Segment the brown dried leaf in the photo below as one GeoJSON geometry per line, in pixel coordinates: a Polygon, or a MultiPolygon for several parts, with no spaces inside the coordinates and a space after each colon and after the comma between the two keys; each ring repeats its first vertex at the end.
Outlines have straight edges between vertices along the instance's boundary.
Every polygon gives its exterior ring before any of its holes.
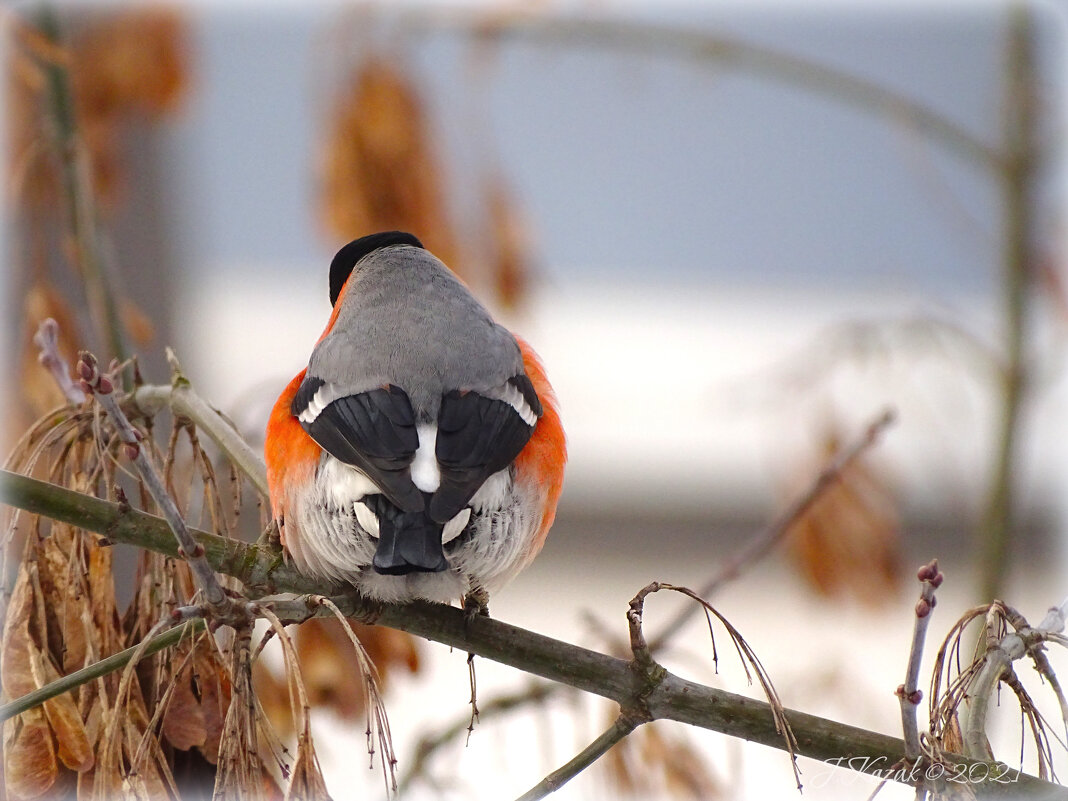
{"type": "Polygon", "coordinates": [[[964,750],[963,736],[960,727],[959,719],[957,713],[953,712],[949,717],[945,725],[940,739],[942,749],[947,752],[962,754],[964,750]]]}
{"type": "MultiPolygon", "coordinates": [[[[87,770],[94,764],[93,749],[72,692],[68,691],[44,702],[43,706],[47,721],[55,738],[60,759],[66,767],[79,772],[87,770]]],[[[31,665],[36,688],[42,688],[61,677],[47,656],[34,646],[30,655],[31,665]]]]}
{"type": "Polygon", "coordinates": [[[88,548],[88,576],[89,600],[93,623],[93,628],[99,638],[99,642],[94,643],[99,649],[99,653],[108,654],[117,652],[125,647],[121,634],[121,626],[115,596],[114,576],[112,568],[113,557],[111,548],[94,545],[88,548]]]}
{"type": "MultiPolygon", "coordinates": [[[[114,759],[108,759],[100,758],[92,770],[81,775],[85,777],[92,776],[92,784],[83,791],[84,782],[79,780],[79,797],[93,800],[102,799],[126,798],[123,777],[119,763],[114,759]]],[[[106,750],[100,745],[100,750],[106,750]]]]}
{"type": "Polygon", "coordinates": [[[188,72],[184,23],[177,12],[162,6],[121,12],[102,17],[73,43],[75,65],[71,72],[81,125],[81,133],[89,148],[94,169],[94,189],[103,206],[112,205],[118,200],[123,177],[121,128],[129,118],[140,116],[155,119],[177,108],[186,92],[188,72]]]}
{"type": "MultiPolygon", "coordinates": [[[[191,662],[186,664],[175,679],[175,686],[162,721],[162,734],[172,746],[180,750],[187,750],[205,744],[207,735],[204,711],[193,689],[193,668],[191,662]]],[[[175,654],[175,660],[182,659],[175,654]]]]}
{"type": "Polygon", "coordinates": [[[184,20],[175,10],[156,6],[84,16],[69,46],[61,49],[27,26],[20,26],[14,69],[9,70],[8,142],[10,163],[21,175],[19,197],[32,209],[51,216],[61,205],[57,203],[58,183],[53,161],[42,157],[39,147],[50,139],[41,111],[47,88],[41,64],[51,62],[68,66],[76,104],[80,140],[86,147],[93,170],[93,186],[98,199],[105,206],[115,203],[122,180],[122,126],[134,115],[154,119],[177,108],[186,92],[189,72],[184,20]]]}
{"type": "Polygon", "coordinates": [[[289,694],[285,679],[274,672],[264,659],[258,659],[252,665],[252,682],[255,694],[259,700],[263,711],[275,732],[283,739],[288,739],[295,731],[295,723],[289,700],[289,694]]]}
{"type": "Polygon", "coordinates": [[[49,650],[54,660],[61,661],[64,672],[69,673],[84,666],[87,652],[87,629],[91,630],[92,616],[84,576],[85,536],[66,525],[53,524],[51,535],[44,542],[38,557],[39,582],[45,599],[44,605],[48,619],[49,650]],[[75,564],[70,563],[73,556],[75,564]]]}
{"type": "MultiPolygon", "coordinates": [[[[310,702],[314,706],[328,705],[340,718],[352,720],[362,715],[365,708],[364,683],[353,680],[353,660],[352,645],[339,620],[331,617],[310,619],[299,627],[294,638],[298,659],[310,702]]],[[[401,668],[413,673],[419,670],[419,652],[416,640],[406,633],[383,627],[366,625],[355,621],[349,621],[355,634],[362,644],[378,672],[380,688],[385,691],[392,669],[401,668]]]]}
{"type": "Polygon", "coordinates": [[[98,696],[94,696],[89,703],[89,710],[84,719],[84,723],[87,737],[94,747],[98,744],[103,728],[103,700],[98,696]]]}
{"type": "Polygon", "coordinates": [[[136,303],[128,298],[122,298],[120,311],[123,326],[137,346],[144,348],[152,344],[156,334],[155,326],[147,313],[136,303]]]}
{"type": "Polygon", "coordinates": [[[14,700],[36,689],[33,675],[31,648],[37,648],[29,632],[35,605],[33,587],[25,562],[20,567],[8,606],[4,626],[3,641],[0,645],[0,684],[7,699],[14,700]]]}
{"type": "Polygon", "coordinates": [[[495,294],[500,304],[507,309],[517,309],[528,295],[531,269],[531,236],[526,222],[521,216],[515,196],[498,176],[487,185],[485,204],[489,211],[489,233],[487,238],[492,248],[492,272],[495,294]]]}
{"type": "Polygon", "coordinates": [[[229,674],[208,641],[204,640],[195,658],[201,699],[200,704],[205,724],[205,742],[199,749],[206,759],[213,764],[217,763],[225,719],[231,700],[232,689],[229,674]]]}
{"type": "Polygon", "coordinates": [[[160,6],[122,11],[101,19],[76,42],[76,75],[81,111],[88,116],[102,117],[118,113],[138,112],[154,117],[176,110],[187,90],[188,62],[184,20],[176,10],[160,6]]]}
{"type": "Polygon", "coordinates": [[[329,124],[320,167],[320,206],[325,228],[331,237],[345,241],[378,230],[400,229],[415,232],[428,248],[448,265],[456,265],[456,239],[447,217],[441,167],[431,145],[434,140],[424,107],[412,82],[395,63],[373,55],[357,66],[347,87],[343,88],[329,124]]]}
{"type": "MultiPolygon", "coordinates": [[[[902,558],[900,550],[899,521],[892,493],[884,479],[860,460],[854,460],[840,474],[838,480],[828,487],[791,529],[788,539],[789,550],[802,575],[819,594],[830,596],[849,594],[861,601],[875,605],[893,598],[900,583],[902,558]]],[[[828,457],[837,451],[839,438],[832,434],[825,439],[824,452],[828,457]]],[[[808,467],[800,473],[803,481],[810,481],[814,471],[808,467]]]]}
{"type": "Polygon", "coordinates": [[[51,733],[42,707],[35,707],[5,722],[3,731],[4,757],[4,779],[9,799],[31,799],[41,797],[55,785],[59,772],[51,733]]]}
{"type": "Polygon", "coordinates": [[[647,724],[633,732],[606,754],[604,765],[610,780],[619,795],[629,797],[657,796],[666,795],[677,798],[688,798],[698,800],[725,798],[725,788],[713,774],[703,758],[684,734],[669,736],[656,724],[647,724]]]}

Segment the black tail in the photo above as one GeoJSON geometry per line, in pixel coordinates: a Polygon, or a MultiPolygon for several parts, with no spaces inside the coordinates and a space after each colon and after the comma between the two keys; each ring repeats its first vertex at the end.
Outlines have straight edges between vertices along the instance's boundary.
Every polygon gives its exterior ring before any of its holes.
{"type": "Polygon", "coordinates": [[[377,516],[379,524],[379,540],[372,564],[376,572],[386,575],[405,575],[418,572],[440,572],[449,568],[442,549],[443,524],[435,523],[424,510],[417,512],[403,512],[382,495],[367,498],[363,501],[377,516]]]}

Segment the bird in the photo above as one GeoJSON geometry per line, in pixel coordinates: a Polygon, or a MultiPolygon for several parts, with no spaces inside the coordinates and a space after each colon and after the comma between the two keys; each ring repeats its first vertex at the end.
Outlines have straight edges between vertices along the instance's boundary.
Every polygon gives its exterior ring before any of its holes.
{"type": "Polygon", "coordinates": [[[461,601],[467,610],[488,614],[488,599],[537,556],[554,521],[568,454],[556,396],[541,361],[529,344],[498,323],[458,277],[410,232],[388,231],[360,237],[340,248],[329,269],[330,318],[306,365],[285,387],[269,415],[264,446],[271,511],[285,555],[303,575],[353,586],[364,597],[384,602],[461,601]]]}

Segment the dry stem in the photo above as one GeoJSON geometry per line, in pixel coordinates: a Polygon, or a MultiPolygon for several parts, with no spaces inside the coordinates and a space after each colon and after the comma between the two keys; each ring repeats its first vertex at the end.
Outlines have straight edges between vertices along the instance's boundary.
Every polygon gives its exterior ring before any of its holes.
{"type": "Polygon", "coordinates": [[[941,584],[944,579],[943,573],[939,572],[937,560],[933,560],[918,571],[917,577],[921,584],[921,594],[915,610],[915,623],[905,681],[896,691],[900,704],[906,759],[914,762],[922,755],[921,744],[917,720],[917,708],[923,696],[918,685],[925,637],[935,603],[935,591],[941,584]]]}
{"type": "Polygon", "coordinates": [[[100,372],[96,359],[92,354],[82,351],[78,370],[83,380],[83,388],[91,392],[110,417],[118,435],[126,447],[127,456],[133,461],[151,496],[162,512],[178,543],[179,553],[187,562],[201,592],[213,623],[238,627],[248,622],[249,617],[247,610],[227,595],[205,555],[205,550],[190,533],[173,499],[166,489],[162,480],[141,446],[141,436],[126,417],[114,396],[114,386],[111,380],[100,372]]]}
{"type": "MultiPolygon", "coordinates": [[[[885,409],[867,426],[862,436],[851,444],[843,448],[830,459],[807,490],[794,501],[762,534],[751,540],[727,561],[713,577],[695,593],[698,598],[708,598],[747,568],[764,557],[782,540],[792,527],[823,495],[852,463],[877,443],[880,436],[897,418],[893,409],[885,409]]],[[[688,603],[664,627],[648,646],[651,652],[659,651],[692,617],[702,607],[688,603]]]]}

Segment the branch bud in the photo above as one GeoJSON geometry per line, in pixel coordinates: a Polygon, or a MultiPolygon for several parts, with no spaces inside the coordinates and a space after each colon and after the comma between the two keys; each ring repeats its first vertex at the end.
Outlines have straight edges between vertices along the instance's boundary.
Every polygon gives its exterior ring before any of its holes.
{"type": "Polygon", "coordinates": [[[917,572],[917,579],[920,581],[933,581],[939,573],[937,559],[933,559],[930,563],[921,567],[917,572]]]}

